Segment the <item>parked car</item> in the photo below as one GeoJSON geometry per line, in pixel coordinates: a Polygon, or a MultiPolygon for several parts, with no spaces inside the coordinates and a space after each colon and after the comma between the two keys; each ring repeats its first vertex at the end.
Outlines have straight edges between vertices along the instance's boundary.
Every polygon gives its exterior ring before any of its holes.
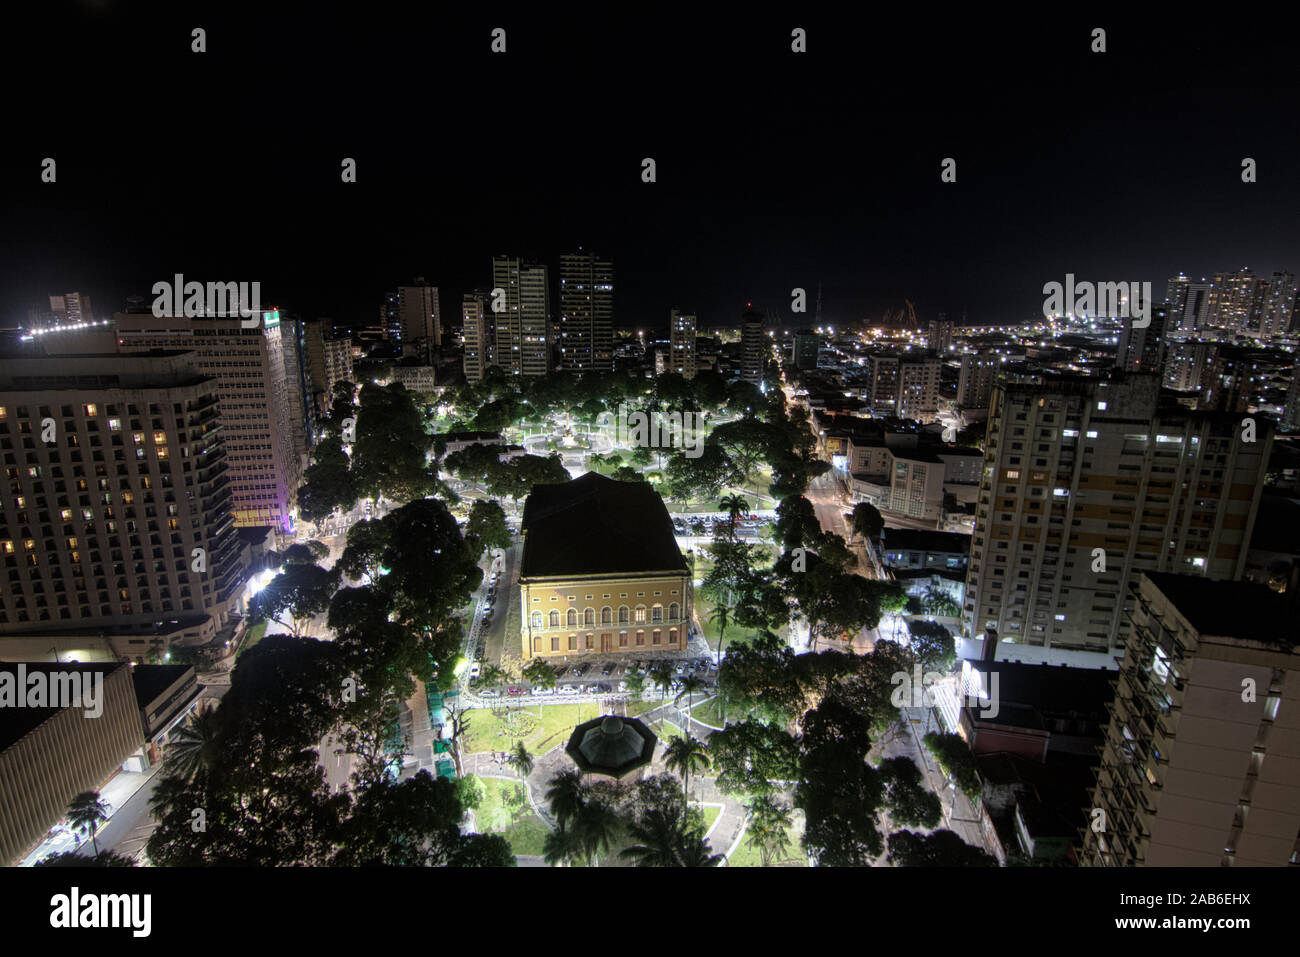
{"type": "Polygon", "coordinates": [[[517,686],[510,686],[507,690],[507,694],[512,697],[517,697],[524,694],[524,689],[517,686]]]}
{"type": "Polygon", "coordinates": [[[469,676],[471,680],[477,679],[481,671],[481,664],[477,661],[471,665],[469,672],[469,676]]]}
{"type": "Polygon", "coordinates": [[[620,681],[618,685],[618,691],[623,692],[628,692],[628,685],[626,681],[620,681]]]}
{"type": "Polygon", "coordinates": [[[575,696],[580,693],[579,686],[570,685],[566,685],[558,688],[556,693],[560,696],[575,696]]]}
{"type": "Polygon", "coordinates": [[[531,693],[535,696],[548,696],[556,694],[556,689],[543,686],[535,686],[531,689],[531,693]]]}
{"type": "Polygon", "coordinates": [[[606,662],[602,669],[602,675],[606,676],[610,675],[613,670],[614,666],[613,662],[606,662]]]}
{"type": "Polygon", "coordinates": [[[501,696],[499,689],[490,688],[479,690],[478,695],[485,698],[496,698],[501,696]]]}

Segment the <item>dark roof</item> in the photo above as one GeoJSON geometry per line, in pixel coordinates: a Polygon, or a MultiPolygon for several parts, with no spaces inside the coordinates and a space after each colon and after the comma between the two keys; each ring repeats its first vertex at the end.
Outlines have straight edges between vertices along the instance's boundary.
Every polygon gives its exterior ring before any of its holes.
{"type": "Polygon", "coordinates": [[[997,672],[999,676],[999,695],[1001,711],[998,717],[990,719],[993,723],[1006,724],[1016,723],[1005,719],[1013,706],[1021,706],[1036,709],[1044,715],[1063,714],[1073,712],[1081,716],[1094,715],[1102,719],[1114,694],[1112,683],[1116,677],[1113,671],[1040,664],[1000,661],[989,664],[975,659],[968,659],[973,669],[983,673],[997,672]]]}
{"type": "Polygon", "coordinates": [[[523,521],[524,545],[521,567],[522,578],[687,570],[675,537],[672,521],[662,499],[650,484],[643,482],[619,482],[591,472],[570,482],[534,486],[526,502],[523,521]]]}
{"type": "MultiPolygon", "coordinates": [[[[0,752],[5,750],[59,712],[61,708],[0,707],[0,752]]],[[[125,664],[120,662],[85,663],[19,662],[0,662],[0,672],[8,672],[17,681],[20,664],[28,675],[38,672],[60,672],[101,673],[106,676],[125,664]]],[[[25,692],[25,688],[18,688],[19,692],[25,692]]]]}
{"type": "Polygon", "coordinates": [[[969,554],[972,535],[968,534],[930,530],[895,528],[885,528],[882,535],[884,550],[918,550],[969,554]]]}
{"type": "Polygon", "coordinates": [[[1209,580],[1198,576],[1153,572],[1143,572],[1201,635],[1227,637],[1289,647],[1293,646],[1300,637],[1300,626],[1293,615],[1287,615],[1287,598],[1263,585],[1242,581],[1209,580]]]}
{"type": "Polygon", "coordinates": [[[566,746],[566,751],[583,773],[599,773],[618,778],[651,762],[658,737],[639,719],[605,715],[577,726],[566,746]]]}
{"type": "Polygon", "coordinates": [[[133,668],[132,677],[136,698],[140,707],[144,708],[156,699],[184,675],[193,669],[191,665],[138,665],[133,668]]]}
{"type": "Polygon", "coordinates": [[[940,456],[964,456],[981,457],[985,454],[978,449],[969,447],[952,446],[936,449],[936,453],[940,456]]]}
{"type": "Polygon", "coordinates": [[[1264,494],[1261,499],[1250,543],[1250,549],[1294,555],[1300,554],[1300,502],[1293,498],[1264,494]]]}

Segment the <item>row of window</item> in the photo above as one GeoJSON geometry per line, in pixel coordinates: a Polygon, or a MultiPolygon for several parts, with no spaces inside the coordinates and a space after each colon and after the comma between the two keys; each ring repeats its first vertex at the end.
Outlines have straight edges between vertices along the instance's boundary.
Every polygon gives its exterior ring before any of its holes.
{"type": "MultiPolygon", "coordinates": [[[[618,624],[637,623],[647,622],[647,608],[643,605],[639,605],[632,609],[627,606],[620,606],[617,611],[618,624]]],[[[654,605],[649,610],[649,620],[653,622],[674,621],[680,617],[680,606],[675,601],[668,606],[667,620],[664,617],[664,609],[662,605],[654,605]]],[[[551,610],[547,617],[540,611],[533,611],[532,616],[532,628],[539,629],[544,628],[544,621],[548,621],[550,628],[561,627],[561,614],[559,610],[551,610]]],[[[578,609],[570,608],[564,618],[564,626],[575,627],[580,623],[578,609]]],[[[596,624],[596,610],[588,606],[581,616],[583,625],[590,626],[596,624]]],[[[614,623],[614,610],[609,606],[604,606],[600,613],[600,623],[606,625],[614,623]]]]}
{"type": "MultiPolygon", "coordinates": [[[[623,631],[618,634],[617,646],[622,648],[631,646],[634,642],[628,632],[623,631]]],[[[587,634],[582,638],[583,646],[581,650],[596,650],[596,643],[594,634],[587,634]]],[[[579,651],[579,635],[572,634],[567,637],[566,651],[579,651]]],[[[662,630],[654,629],[651,634],[651,646],[664,644],[662,630]]],[[[646,633],[638,629],[635,633],[634,646],[646,646],[646,633]]],[[[561,637],[557,635],[550,638],[549,642],[552,653],[561,651],[561,637]]],[[[676,629],[669,629],[666,644],[676,645],[678,633],[676,629]]],[[[543,637],[534,637],[534,650],[539,652],[543,650],[543,637]]],[[[606,650],[604,645],[612,636],[602,635],[602,650],[606,650]]]]}

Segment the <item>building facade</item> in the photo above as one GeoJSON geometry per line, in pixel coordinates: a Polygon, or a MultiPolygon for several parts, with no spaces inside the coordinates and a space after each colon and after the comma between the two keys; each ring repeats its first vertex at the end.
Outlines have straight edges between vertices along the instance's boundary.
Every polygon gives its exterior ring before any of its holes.
{"type": "Polygon", "coordinates": [[[689,640],[693,610],[692,575],[676,543],[671,518],[657,493],[649,484],[617,482],[592,472],[565,484],[535,486],[527,501],[522,526],[524,540],[520,579],[522,657],[529,658],[602,653],[632,656],[685,649],[689,640]]]}
{"type": "Polygon", "coordinates": [[[1294,593],[1280,596],[1263,586],[1239,582],[1207,582],[1191,575],[1147,574],[1141,576],[1133,626],[1126,642],[1092,806],[1104,812],[1102,829],[1085,829],[1083,864],[1095,866],[1286,866],[1300,863],[1300,657],[1296,650],[1294,593]]]}
{"type": "Polygon", "coordinates": [[[294,416],[278,313],[266,312],[262,324],[246,329],[238,318],[155,317],[151,312],[128,312],[115,315],[120,352],[131,354],[160,349],[190,351],[198,371],[215,378],[232,498],[232,510],[237,527],[274,526],[279,534],[290,534],[293,529],[293,511],[307,450],[296,447],[292,424],[294,416]]]}
{"type": "Polygon", "coordinates": [[[1261,418],[1253,441],[1244,441],[1241,417],[1160,405],[1158,376],[1115,374],[1109,380],[1075,376],[1040,376],[1000,382],[993,396],[967,585],[967,626],[971,635],[992,627],[1014,641],[1050,647],[1105,652],[1123,647],[1132,604],[1130,587],[1141,571],[1175,571],[1230,581],[1242,577],[1272,443],[1269,424],[1261,418]]]}
{"type": "MultiPolygon", "coordinates": [[[[166,353],[148,356],[69,356],[11,359],[0,364],[0,444],[8,493],[0,505],[3,524],[0,552],[8,584],[0,593],[0,639],[49,634],[97,633],[113,643],[121,657],[140,658],[163,649],[177,637],[211,640],[236,608],[244,576],[231,510],[233,492],[216,380],[197,371],[191,354],[166,353]]],[[[69,648],[63,637],[44,646],[69,648]]]]}
{"type": "Polygon", "coordinates": [[[560,344],[561,363],[564,371],[581,372],[588,371],[607,372],[613,369],[613,308],[614,286],[612,262],[595,255],[581,252],[563,255],[560,260],[560,344]]]}
{"type": "Polygon", "coordinates": [[[544,265],[532,264],[504,255],[493,259],[493,291],[490,305],[496,313],[494,317],[496,362],[510,375],[539,376],[547,374],[552,368],[550,318],[550,300],[548,272],[544,265]],[[498,303],[503,307],[496,311],[498,303]]]}
{"type": "Polygon", "coordinates": [[[691,380],[697,372],[696,353],[696,341],[697,319],[695,315],[684,315],[674,308],[670,314],[670,347],[669,370],[691,380]]]}

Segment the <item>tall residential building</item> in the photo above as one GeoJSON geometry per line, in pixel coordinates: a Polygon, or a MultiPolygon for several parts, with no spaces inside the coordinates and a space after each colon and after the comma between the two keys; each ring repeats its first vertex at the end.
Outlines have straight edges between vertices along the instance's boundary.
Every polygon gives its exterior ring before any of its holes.
{"type": "Polygon", "coordinates": [[[1251,349],[1225,344],[1217,344],[1209,363],[1197,408],[1228,412],[1246,412],[1260,392],[1265,374],[1272,366],[1269,355],[1265,350],[1251,349]]]}
{"type": "Polygon", "coordinates": [[[688,379],[692,379],[697,371],[696,352],[697,317],[693,315],[684,315],[674,308],[670,314],[670,353],[669,364],[670,370],[688,379]]]}
{"type": "Polygon", "coordinates": [[[328,414],[332,401],[335,383],[352,380],[352,346],[350,338],[332,338],[332,331],[324,321],[306,323],[305,332],[308,375],[313,420],[319,422],[328,414]]]}
{"type": "Polygon", "coordinates": [[[562,366],[565,371],[611,371],[613,367],[613,304],[614,288],[612,263],[595,255],[581,252],[560,256],[560,317],[559,340],[562,366]]]}
{"type": "Polygon", "coordinates": [[[1052,375],[1000,380],[993,393],[967,588],[966,618],[971,635],[992,627],[1019,643],[1105,653],[1123,645],[1132,608],[1130,589],[1140,571],[1170,571],[1229,581],[1242,577],[1273,438],[1269,423],[1260,418],[1252,441],[1244,441],[1240,415],[1160,405],[1159,376],[1115,373],[1108,379],[1052,375]]]}
{"type": "Polygon", "coordinates": [[[1197,576],[1151,573],[1140,575],[1138,597],[1111,708],[1111,716],[1092,806],[1104,812],[1104,827],[1085,829],[1083,864],[1097,866],[1286,866],[1300,863],[1300,664],[1297,660],[1294,592],[1279,595],[1264,586],[1241,582],[1207,582],[1197,576]]]}
{"type": "Polygon", "coordinates": [[[809,330],[801,330],[793,336],[792,360],[795,367],[801,370],[817,369],[821,345],[821,337],[816,333],[809,330]]]}
{"type": "Polygon", "coordinates": [[[0,649],[23,637],[42,636],[41,655],[53,645],[65,651],[107,641],[119,657],[141,658],[180,637],[210,641],[225,623],[243,583],[231,510],[231,480],[217,380],[195,369],[193,354],[160,351],[146,355],[70,355],[10,358],[0,364],[0,441],[7,493],[0,503],[0,556],[8,573],[6,587],[0,591],[0,649]]]}
{"type": "Polygon", "coordinates": [[[512,375],[539,376],[547,374],[552,368],[550,325],[550,305],[548,272],[544,265],[530,263],[506,256],[498,256],[493,258],[493,293],[488,305],[494,310],[496,364],[512,375]],[[497,290],[501,291],[500,300],[496,295],[497,290]],[[495,309],[499,300],[502,308],[495,309]]]}
{"type": "Polygon", "coordinates": [[[929,326],[928,343],[929,347],[941,356],[952,350],[953,322],[946,319],[945,314],[940,313],[938,319],[930,321],[929,326]]]}
{"type": "Polygon", "coordinates": [[[1219,343],[1194,339],[1173,341],[1168,344],[1164,366],[1163,381],[1166,388],[1186,392],[1200,392],[1208,387],[1210,371],[1217,356],[1219,343]]]}
{"type": "Polygon", "coordinates": [[[481,381],[489,368],[496,363],[495,354],[495,318],[490,309],[488,291],[480,290],[463,295],[462,303],[462,331],[464,344],[463,367],[467,382],[474,383],[481,381]]]}
{"type": "Polygon", "coordinates": [[[1162,372],[1169,312],[1166,306],[1151,306],[1148,325],[1141,327],[1134,326],[1132,318],[1125,319],[1119,338],[1115,366],[1128,372],[1148,372],[1158,374],[1162,372]]]}
{"type": "Polygon", "coordinates": [[[397,293],[397,307],[400,338],[404,345],[423,347],[435,352],[441,345],[442,330],[438,288],[428,284],[423,277],[417,277],[413,284],[399,286],[397,293]]]}
{"type": "Polygon", "coordinates": [[[89,297],[78,292],[71,292],[61,295],[52,295],[48,297],[48,309],[35,305],[29,308],[25,327],[28,332],[70,327],[93,322],[94,318],[89,297]]]}
{"type": "Polygon", "coordinates": [[[216,378],[233,499],[231,508],[238,527],[274,526],[280,535],[293,531],[293,509],[307,449],[295,445],[293,385],[288,373],[278,311],[266,312],[260,325],[245,329],[238,317],[224,318],[188,317],[156,317],[150,312],[127,312],[114,315],[120,352],[137,353],[160,349],[193,351],[198,371],[216,378]]]}
{"type": "Polygon", "coordinates": [[[899,356],[895,354],[877,353],[868,357],[867,363],[869,384],[867,390],[868,406],[874,414],[893,414],[896,409],[899,385],[899,356]]]}
{"type": "Polygon", "coordinates": [[[741,325],[741,355],[740,359],[741,379],[758,385],[762,381],[769,349],[769,342],[765,331],[763,316],[749,307],[742,316],[741,325]]]}
{"type": "Polygon", "coordinates": [[[1264,340],[1289,334],[1293,320],[1297,283],[1295,275],[1289,272],[1274,272],[1267,284],[1260,312],[1259,329],[1259,337],[1264,340]]]}
{"type": "Polygon", "coordinates": [[[1169,280],[1166,296],[1166,304],[1168,308],[1168,332],[1186,336],[1193,335],[1206,327],[1209,311],[1209,303],[1212,284],[1205,280],[1194,282],[1182,276],[1169,280]]]}
{"type": "Polygon", "coordinates": [[[1258,302],[1258,288],[1261,281],[1247,266],[1238,271],[1215,274],[1209,296],[1206,322],[1209,326],[1223,330],[1244,333],[1248,332],[1257,316],[1258,302]]]}
{"type": "Polygon", "coordinates": [[[1292,377],[1281,422],[1282,429],[1292,432],[1300,431],[1300,363],[1292,369],[1292,377]]]}
{"type": "Polygon", "coordinates": [[[898,389],[895,407],[897,416],[922,421],[932,421],[937,414],[942,361],[936,355],[911,353],[902,356],[898,366],[898,389]]]}
{"type": "Polygon", "coordinates": [[[959,376],[957,397],[959,406],[964,409],[986,409],[989,404],[995,379],[1002,364],[998,355],[991,353],[967,354],[962,357],[959,376]]]}

